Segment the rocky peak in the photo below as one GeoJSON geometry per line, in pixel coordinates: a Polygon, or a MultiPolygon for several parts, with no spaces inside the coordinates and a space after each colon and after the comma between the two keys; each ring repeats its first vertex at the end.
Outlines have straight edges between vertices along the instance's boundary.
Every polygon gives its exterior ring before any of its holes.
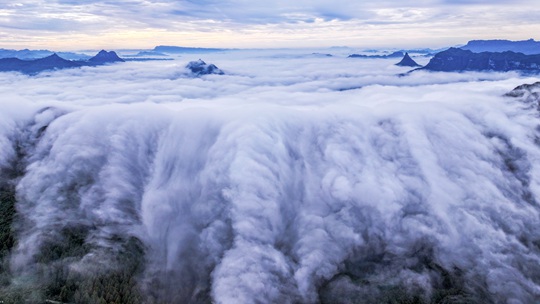
{"type": "Polygon", "coordinates": [[[223,71],[213,64],[209,64],[209,65],[202,60],[200,59],[196,61],[192,61],[187,64],[186,67],[188,69],[194,74],[198,76],[201,75],[214,74],[223,75],[224,73],[223,71]]]}
{"type": "Polygon", "coordinates": [[[421,66],[417,63],[410,57],[408,53],[405,53],[405,54],[400,62],[395,65],[399,66],[414,67],[418,67],[421,66]]]}

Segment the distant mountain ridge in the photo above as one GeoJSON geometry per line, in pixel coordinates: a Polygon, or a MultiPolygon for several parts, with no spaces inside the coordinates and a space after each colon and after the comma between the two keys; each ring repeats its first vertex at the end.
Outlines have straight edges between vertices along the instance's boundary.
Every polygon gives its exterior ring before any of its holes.
{"type": "MultiPolygon", "coordinates": [[[[55,54],[55,52],[48,50],[33,50],[25,49],[21,50],[5,49],[0,49],[0,58],[16,58],[26,60],[44,58],[49,56],[55,54]]],[[[72,60],[86,60],[90,58],[88,55],[70,52],[56,52],[56,54],[65,59],[72,60]]]]}
{"type": "Polygon", "coordinates": [[[352,54],[347,57],[349,58],[373,58],[380,59],[395,58],[399,58],[404,56],[405,55],[404,52],[400,51],[396,51],[398,52],[394,52],[388,55],[370,55],[356,54],[352,54]]]}
{"type": "Polygon", "coordinates": [[[0,72],[5,72],[14,71],[26,74],[33,75],[46,70],[55,70],[87,66],[96,66],[119,62],[125,62],[113,51],[108,52],[103,50],[87,61],[73,61],[62,58],[55,53],[49,56],[43,58],[30,60],[24,60],[16,58],[4,58],[0,59],[0,72]]]}
{"type": "Polygon", "coordinates": [[[465,50],[458,48],[451,48],[445,51],[437,53],[429,62],[426,66],[420,69],[435,71],[496,71],[500,72],[513,71],[540,73],[540,54],[534,55],[527,55],[510,51],[502,52],[490,52],[474,53],[469,50],[465,50]]]}
{"type": "Polygon", "coordinates": [[[509,51],[522,53],[528,55],[536,54],[540,54],[540,42],[533,39],[520,41],[500,40],[473,40],[468,42],[468,44],[460,48],[464,50],[469,50],[476,53],[483,52],[502,52],[509,51]]]}
{"type": "Polygon", "coordinates": [[[227,49],[215,48],[202,48],[186,47],[172,46],[168,46],[160,45],[162,46],[157,46],[151,51],[158,53],[204,53],[217,52],[224,51],[227,49]]]}

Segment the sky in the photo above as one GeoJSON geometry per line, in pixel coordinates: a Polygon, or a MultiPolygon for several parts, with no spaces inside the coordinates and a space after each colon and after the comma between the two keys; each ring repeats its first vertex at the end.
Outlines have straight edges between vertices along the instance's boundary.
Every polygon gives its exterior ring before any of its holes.
{"type": "Polygon", "coordinates": [[[521,40],[538,37],[540,30],[540,8],[535,0],[422,0],[411,1],[395,0],[358,1],[344,0],[279,0],[275,1],[257,0],[106,0],[19,0],[0,3],[0,48],[48,48],[58,50],[149,48],[159,45],[241,48],[321,47],[338,46],[369,47],[442,47],[463,44],[472,39],[504,39],[521,40]]]}

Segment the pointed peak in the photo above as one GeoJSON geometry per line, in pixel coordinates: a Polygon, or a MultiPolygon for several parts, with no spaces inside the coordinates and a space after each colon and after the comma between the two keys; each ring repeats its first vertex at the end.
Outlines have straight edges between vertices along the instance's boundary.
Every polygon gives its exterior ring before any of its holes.
{"type": "Polygon", "coordinates": [[[395,65],[399,66],[416,67],[421,66],[413,60],[409,55],[407,51],[400,62],[395,65]]]}
{"type": "Polygon", "coordinates": [[[63,58],[61,57],[56,53],[54,53],[50,55],[42,58],[37,59],[35,60],[42,61],[67,61],[63,58]]]}

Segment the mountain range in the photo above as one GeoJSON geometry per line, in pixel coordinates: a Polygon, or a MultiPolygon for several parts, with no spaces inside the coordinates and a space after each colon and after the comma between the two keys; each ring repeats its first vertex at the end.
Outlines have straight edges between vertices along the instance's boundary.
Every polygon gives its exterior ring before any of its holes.
{"type": "Polygon", "coordinates": [[[500,40],[473,40],[468,42],[468,44],[460,48],[464,50],[469,50],[476,53],[483,52],[502,52],[509,51],[522,53],[528,55],[536,54],[540,54],[540,42],[532,39],[520,41],[500,40]]]}
{"type": "Polygon", "coordinates": [[[510,51],[500,52],[488,52],[474,53],[469,50],[465,50],[458,48],[451,48],[445,51],[437,53],[429,62],[426,66],[420,69],[435,71],[495,71],[499,72],[516,71],[535,73],[540,72],[540,54],[534,55],[527,55],[522,53],[518,53],[510,51]]]}
{"type": "Polygon", "coordinates": [[[26,74],[33,75],[46,70],[55,70],[87,66],[96,66],[119,62],[125,62],[113,51],[108,52],[103,50],[86,61],[78,61],[66,60],[55,53],[49,56],[42,58],[30,60],[24,60],[17,58],[4,58],[0,59],[0,72],[5,72],[14,71],[26,74]]]}
{"type": "MultiPolygon", "coordinates": [[[[55,54],[55,52],[48,50],[32,50],[26,49],[20,50],[4,49],[0,49],[0,58],[16,58],[25,60],[29,60],[43,58],[55,54]]],[[[56,54],[65,59],[72,60],[86,60],[92,57],[84,54],[69,52],[57,52],[56,54]]]]}
{"type": "Polygon", "coordinates": [[[374,58],[378,59],[395,58],[403,57],[405,55],[404,52],[400,51],[396,51],[398,52],[394,52],[388,55],[370,55],[356,54],[352,54],[347,57],[349,58],[374,58]]]}
{"type": "Polygon", "coordinates": [[[200,48],[188,47],[170,46],[166,46],[160,45],[162,46],[156,46],[151,52],[162,53],[208,53],[224,51],[227,49],[215,48],[200,48]]]}

